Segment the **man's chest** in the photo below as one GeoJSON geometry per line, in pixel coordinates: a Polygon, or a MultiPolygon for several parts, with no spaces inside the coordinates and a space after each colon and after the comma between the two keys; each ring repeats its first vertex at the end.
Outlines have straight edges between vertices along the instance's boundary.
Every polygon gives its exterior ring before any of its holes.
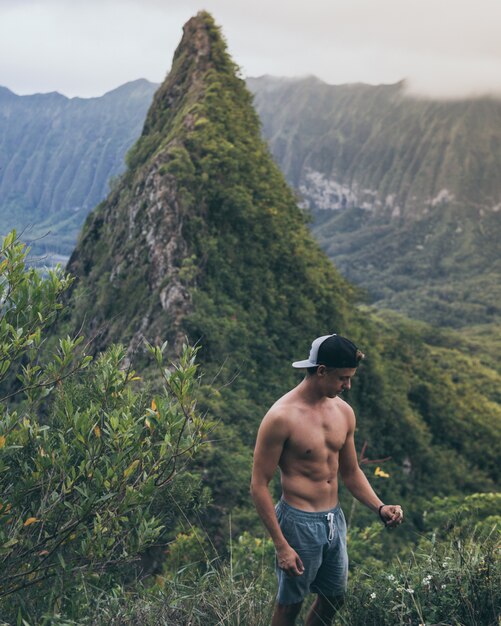
{"type": "Polygon", "coordinates": [[[345,443],[347,434],[347,425],[345,420],[342,415],[336,415],[318,416],[308,419],[308,415],[303,419],[295,420],[294,426],[292,430],[286,446],[289,452],[298,458],[310,459],[321,458],[333,453],[339,452],[345,443]]]}

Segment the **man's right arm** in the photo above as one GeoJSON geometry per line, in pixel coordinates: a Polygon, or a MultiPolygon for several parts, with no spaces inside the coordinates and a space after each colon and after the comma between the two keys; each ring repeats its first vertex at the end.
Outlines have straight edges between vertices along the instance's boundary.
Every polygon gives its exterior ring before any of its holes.
{"type": "Polygon", "coordinates": [[[254,459],[251,484],[251,493],[257,511],[268,531],[275,546],[279,567],[291,575],[301,575],[304,570],[300,557],[290,546],[284,536],[277,519],[271,494],[269,490],[269,484],[275,472],[286,441],[288,437],[288,430],[287,421],[278,413],[272,409],[264,418],[258,432],[254,455],[254,459]]]}

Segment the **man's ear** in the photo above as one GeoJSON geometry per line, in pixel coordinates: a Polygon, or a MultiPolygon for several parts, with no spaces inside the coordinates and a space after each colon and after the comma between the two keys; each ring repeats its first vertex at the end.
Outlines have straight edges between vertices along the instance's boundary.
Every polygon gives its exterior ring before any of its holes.
{"type": "Polygon", "coordinates": [[[321,376],[324,376],[327,370],[327,369],[325,365],[319,365],[317,369],[317,374],[321,376]]]}

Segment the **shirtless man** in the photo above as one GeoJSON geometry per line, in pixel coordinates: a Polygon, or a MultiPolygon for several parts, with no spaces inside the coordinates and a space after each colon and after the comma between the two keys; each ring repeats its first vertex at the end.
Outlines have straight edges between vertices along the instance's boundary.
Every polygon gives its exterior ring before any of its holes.
{"type": "Polygon", "coordinates": [[[358,464],[354,441],[355,417],[353,409],[338,396],[349,386],[363,355],[351,341],[338,335],[328,335],[314,339],[308,360],[293,362],[293,368],[306,368],[307,372],[301,383],[278,400],[264,417],[258,432],[254,456],[251,491],[256,508],[275,545],[277,560],[278,594],[271,626],[288,626],[294,624],[305,597],[310,591],[318,594],[306,619],[307,626],[331,624],[336,611],[342,605],[347,583],[348,563],[346,548],[346,523],[338,501],[338,471],[352,495],[376,513],[387,526],[396,527],[403,521],[403,512],[399,505],[384,505],[372,488],[358,464]],[[268,486],[278,466],[281,473],[282,498],[275,507],[268,486]]]}

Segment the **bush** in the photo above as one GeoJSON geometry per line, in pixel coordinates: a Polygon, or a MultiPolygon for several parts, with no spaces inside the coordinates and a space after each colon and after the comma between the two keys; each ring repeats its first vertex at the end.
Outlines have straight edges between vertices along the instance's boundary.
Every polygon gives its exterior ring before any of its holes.
{"type": "Polygon", "coordinates": [[[132,582],[154,568],[148,552],[165,544],[176,523],[179,510],[188,510],[204,501],[198,478],[187,471],[186,465],[203,442],[210,424],[196,408],[197,375],[196,350],[186,345],[177,363],[165,368],[162,358],[166,347],[148,347],[161,375],[161,389],[155,394],[130,368],[124,347],[113,346],[95,360],[84,354],[81,337],[61,339],[55,352],[41,359],[44,333],[61,307],[61,296],[72,280],[57,270],[44,279],[25,267],[26,252],[13,233],[3,240],[0,267],[0,370],[4,385],[0,406],[0,613],[4,619],[38,620],[42,614],[83,614],[87,601],[81,590],[87,585],[104,590],[132,582]]]}

